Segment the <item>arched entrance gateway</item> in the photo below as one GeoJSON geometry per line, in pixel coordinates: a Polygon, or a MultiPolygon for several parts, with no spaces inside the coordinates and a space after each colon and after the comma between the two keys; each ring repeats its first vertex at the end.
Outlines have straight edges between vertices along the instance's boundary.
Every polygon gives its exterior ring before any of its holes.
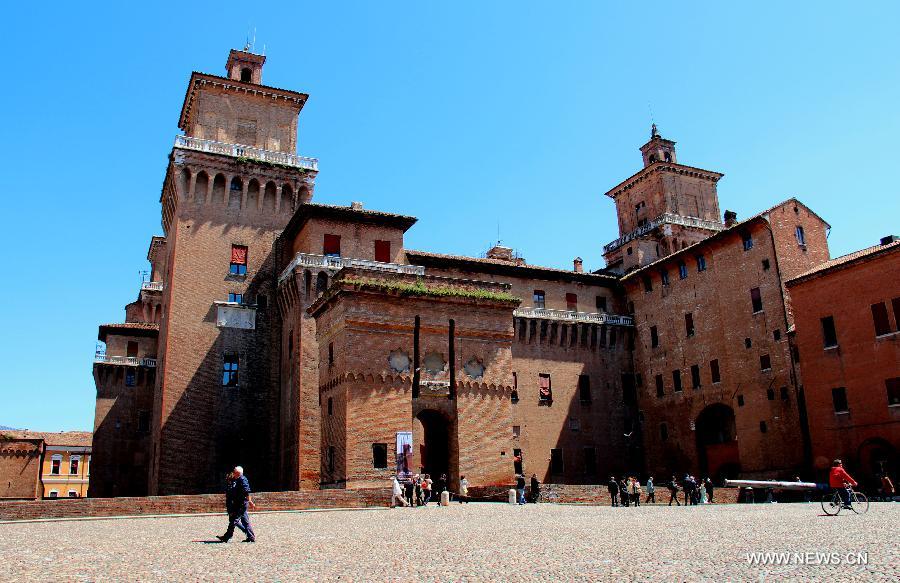
{"type": "Polygon", "coordinates": [[[441,474],[451,474],[450,451],[450,423],[442,413],[434,410],[427,409],[419,412],[416,418],[421,425],[421,439],[418,446],[419,457],[417,470],[428,474],[436,481],[441,474]]]}
{"type": "Polygon", "coordinates": [[[698,416],[695,423],[695,433],[696,437],[700,472],[711,477],[717,484],[726,478],[736,478],[740,470],[740,466],[734,410],[726,405],[718,403],[706,407],[698,416]]]}

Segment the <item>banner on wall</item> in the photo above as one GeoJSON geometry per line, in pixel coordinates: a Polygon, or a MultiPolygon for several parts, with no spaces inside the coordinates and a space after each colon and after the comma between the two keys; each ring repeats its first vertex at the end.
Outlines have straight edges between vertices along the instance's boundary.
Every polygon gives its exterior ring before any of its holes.
{"type": "Polygon", "coordinates": [[[412,460],[412,432],[396,432],[396,454],[397,474],[398,478],[408,478],[412,476],[411,468],[412,460]]]}

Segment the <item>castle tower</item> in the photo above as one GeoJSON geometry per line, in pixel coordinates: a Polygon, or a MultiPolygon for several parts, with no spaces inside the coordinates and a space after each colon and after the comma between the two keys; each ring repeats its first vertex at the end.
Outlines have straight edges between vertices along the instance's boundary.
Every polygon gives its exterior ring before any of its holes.
{"type": "Polygon", "coordinates": [[[285,479],[279,471],[279,407],[278,358],[280,343],[273,274],[276,264],[272,246],[298,206],[311,200],[317,169],[317,160],[296,155],[298,118],[308,95],[261,84],[265,56],[232,49],[226,62],[227,77],[195,72],[191,75],[178,124],[185,134],[176,136],[161,193],[166,271],[163,275],[162,316],[159,326],[159,367],[153,412],[149,488],[151,495],[218,491],[223,473],[238,463],[253,473],[257,489],[276,489],[285,479]]]}
{"type": "Polygon", "coordinates": [[[606,193],[616,204],[620,237],[603,247],[608,269],[623,273],[642,266],[699,241],[724,228],[720,218],[716,184],[724,174],[678,164],[674,141],[663,138],[653,123],[649,141],[640,148],[644,168],[606,193]]]}

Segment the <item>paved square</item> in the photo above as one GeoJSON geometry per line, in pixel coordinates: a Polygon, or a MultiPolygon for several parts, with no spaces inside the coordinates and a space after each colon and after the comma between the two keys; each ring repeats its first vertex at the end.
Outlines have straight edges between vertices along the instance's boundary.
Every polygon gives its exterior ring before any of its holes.
{"type": "Polygon", "coordinates": [[[242,545],[238,536],[228,544],[203,544],[224,531],[225,518],[209,516],[0,524],[0,580],[245,580],[405,580],[428,581],[469,580],[485,581],[566,580],[781,580],[898,580],[900,576],[900,504],[873,503],[867,515],[823,516],[819,504],[731,505],[684,508],[666,507],[617,508],[544,504],[524,507],[476,504],[410,509],[256,514],[253,519],[260,542],[242,545]],[[822,565],[748,566],[746,552],[820,552],[868,552],[868,565],[822,565]]]}

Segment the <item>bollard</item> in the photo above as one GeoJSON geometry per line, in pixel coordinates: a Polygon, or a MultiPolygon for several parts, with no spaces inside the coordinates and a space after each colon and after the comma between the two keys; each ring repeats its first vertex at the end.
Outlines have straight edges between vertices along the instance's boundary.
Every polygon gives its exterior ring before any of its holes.
{"type": "Polygon", "coordinates": [[[517,493],[515,489],[510,489],[508,492],[508,501],[510,505],[516,505],[517,503],[517,493]]]}
{"type": "Polygon", "coordinates": [[[449,493],[447,490],[443,490],[440,495],[440,505],[443,506],[449,506],[449,493]]]}

